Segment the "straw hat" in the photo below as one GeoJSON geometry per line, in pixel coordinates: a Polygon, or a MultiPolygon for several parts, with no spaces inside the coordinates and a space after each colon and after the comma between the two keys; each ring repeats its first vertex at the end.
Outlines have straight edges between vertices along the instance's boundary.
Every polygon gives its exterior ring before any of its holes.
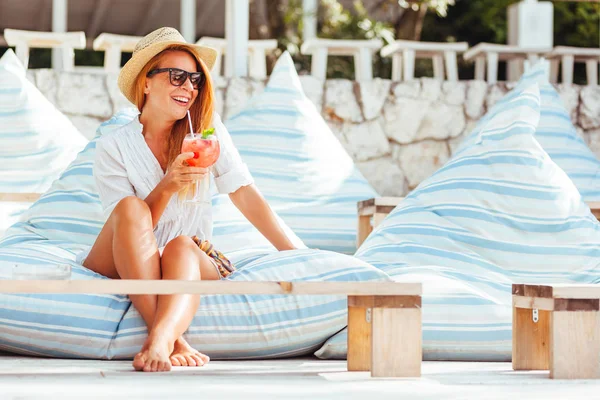
{"type": "Polygon", "coordinates": [[[128,100],[133,104],[135,99],[134,86],[137,77],[144,66],[156,55],[171,45],[182,45],[186,47],[195,55],[198,60],[202,60],[206,65],[209,71],[212,69],[218,55],[217,50],[209,47],[201,46],[187,43],[183,37],[175,28],[165,27],[156,30],[143,37],[135,46],[132,57],[125,65],[120,72],[118,79],[118,85],[121,91],[128,100]]]}

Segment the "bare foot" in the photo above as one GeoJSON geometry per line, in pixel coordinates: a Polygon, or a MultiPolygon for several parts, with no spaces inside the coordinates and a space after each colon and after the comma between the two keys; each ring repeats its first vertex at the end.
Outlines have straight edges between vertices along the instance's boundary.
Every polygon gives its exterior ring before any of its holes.
{"type": "Polygon", "coordinates": [[[183,337],[181,337],[174,343],[174,349],[170,357],[170,361],[173,366],[188,366],[192,367],[196,366],[198,367],[202,366],[206,364],[210,361],[210,358],[191,347],[183,337]]]}
{"type": "Polygon", "coordinates": [[[173,344],[171,343],[163,337],[157,336],[149,336],[143,346],[141,350],[135,357],[133,361],[134,370],[148,372],[154,372],[171,371],[171,363],[169,359],[169,355],[173,350],[173,344]]]}

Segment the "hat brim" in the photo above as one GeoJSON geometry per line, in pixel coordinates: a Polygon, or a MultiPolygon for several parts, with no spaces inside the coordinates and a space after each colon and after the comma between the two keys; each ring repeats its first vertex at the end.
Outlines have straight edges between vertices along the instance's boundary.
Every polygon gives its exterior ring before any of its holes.
{"type": "Polygon", "coordinates": [[[211,72],[219,54],[217,50],[209,47],[190,44],[179,41],[164,41],[153,44],[136,53],[125,65],[121,70],[118,79],[118,85],[122,93],[131,103],[135,104],[135,95],[134,90],[135,82],[140,72],[147,63],[155,56],[169,47],[175,45],[185,47],[195,56],[198,61],[202,61],[211,72]]]}

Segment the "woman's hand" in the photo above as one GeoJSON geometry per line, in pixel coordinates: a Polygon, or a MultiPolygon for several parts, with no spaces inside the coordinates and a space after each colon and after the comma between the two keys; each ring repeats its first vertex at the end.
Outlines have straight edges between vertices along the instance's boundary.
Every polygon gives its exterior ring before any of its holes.
{"type": "Polygon", "coordinates": [[[170,165],[165,176],[162,180],[161,183],[166,191],[172,194],[196,181],[203,179],[209,171],[207,168],[193,167],[188,166],[185,160],[195,157],[193,152],[187,152],[179,155],[170,165]]]}

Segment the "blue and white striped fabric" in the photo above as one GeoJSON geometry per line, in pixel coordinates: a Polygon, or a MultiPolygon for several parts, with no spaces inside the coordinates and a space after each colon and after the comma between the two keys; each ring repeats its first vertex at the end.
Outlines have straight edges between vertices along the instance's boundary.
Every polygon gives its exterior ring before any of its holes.
{"type": "MultiPolygon", "coordinates": [[[[310,353],[346,325],[346,299],[334,296],[205,296],[187,335],[189,342],[214,358],[282,357],[310,353]]],[[[140,349],[147,334],[143,321],[126,296],[82,295],[0,295],[0,349],[25,354],[68,357],[105,358],[130,358],[140,349]]],[[[22,221],[14,225],[0,243],[0,279],[10,278],[14,264],[32,264],[50,266],[58,264],[71,264],[74,279],[106,279],[75,263],[76,256],[93,243],[103,224],[103,215],[92,175],[95,145],[92,140],[52,186],[26,213],[22,221]]],[[[215,234],[212,241],[218,249],[224,250],[239,269],[227,279],[234,280],[304,280],[347,281],[390,280],[386,274],[353,257],[330,252],[306,249],[279,253],[248,223],[242,224],[226,196],[214,197],[215,234]]],[[[135,110],[125,110],[101,126],[99,134],[107,133],[136,116],[135,110]]]]}
{"type": "MultiPolygon", "coordinates": [[[[185,337],[191,344],[214,359],[238,359],[286,357],[309,354],[322,345],[325,340],[347,325],[346,298],[338,296],[213,295],[202,297],[201,304],[185,337]]],[[[132,358],[140,349],[147,335],[147,330],[141,317],[125,295],[0,295],[0,350],[40,356],[109,359],[132,358]]],[[[233,281],[386,281],[390,278],[383,272],[353,257],[325,251],[305,249],[272,254],[244,264],[227,279],[233,281]]],[[[40,240],[0,247],[0,279],[10,278],[12,265],[16,263],[56,265],[67,263],[72,266],[73,279],[107,279],[76,264],[75,255],[83,246],[55,241],[40,240]]]]}
{"type": "MultiPolygon", "coordinates": [[[[93,244],[103,225],[104,221],[103,211],[98,195],[93,176],[93,166],[95,154],[96,138],[83,149],[44,195],[22,215],[21,221],[8,229],[4,238],[0,243],[0,247],[33,239],[45,239],[90,246],[93,244]]],[[[131,119],[135,115],[132,110],[127,109],[117,114],[101,125],[98,131],[98,136],[115,129],[131,119]]]]}
{"type": "MultiPolygon", "coordinates": [[[[535,138],[550,157],[571,179],[585,201],[600,201],[600,162],[592,151],[578,134],[572,122],[569,114],[560,96],[548,79],[547,63],[540,61],[522,76],[516,87],[497,104],[501,107],[502,103],[509,100],[531,85],[537,83],[540,88],[541,103],[540,120],[535,134],[535,138]]],[[[489,117],[496,111],[495,106],[477,126],[482,126],[489,117]]],[[[466,139],[460,148],[469,144],[470,140],[466,139]]],[[[477,128],[470,137],[477,135],[477,128]]]]}
{"type": "Polygon", "coordinates": [[[44,192],[75,157],[88,141],[75,127],[68,118],[55,108],[33,84],[27,80],[25,69],[13,51],[9,48],[0,59],[0,192],[44,192]]]}
{"type": "MultiPolygon", "coordinates": [[[[549,157],[534,138],[540,111],[539,91],[536,83],[503,103],[481,128],[471,144],[459,151],[438,171],[419,185],[373,232],[356,253],[357,257],[388,273],[396,281],[422,281],[424,286],[423,309],[423,335],[424,357],[429,360],[484,360],[507,361],[511,356],[511,283],[596,283],[600,277],[600,226],[568,177],[549,157]]],[[[341,357],[345,356],[344,333],[331,339],[317,354],[322,357],[341,357]]]]}
{"type": "MultiPolygon", "coordinates": [[[[2,243],[10,244],[20,241],[23,237],[27,238],[31,232],[42,238],[92,246],[104,223],[104,217],[93,176],[93,168],[96,139],[102,135],[108,133],[129,122],[138,115],[137,110],[129,108],[121,111],[100,126],[96,138],[91,141],[47,192],[28,210],[22,216],[20,222],[8,230],[2,243]]],[[[244,218],[231,202],[226,195],[213,196],[214,237],[212,241],[216,248],[227,254],[236,251],[232,256],[234,261],[241,250],[244,256],[250,254],[263,254],[274,251],[274,247],[244,218]]],[[[281,226],[298,249],[306,246],[278,216],[281,226]]]]}
{"type": "Polygon", "coordinates": [[[312,103],[305,95],[290,55],[286,52],[279,59],[263,92],[252,98],[246,108],[224,122],[235,144],[252,174],[258,187],[271,205],[296,234],[310,247],[353,254],[356,248],[357,216],[356,202],[374,197],[378,195],[355,167],[351,158],[345,151],[312,103]]]}

